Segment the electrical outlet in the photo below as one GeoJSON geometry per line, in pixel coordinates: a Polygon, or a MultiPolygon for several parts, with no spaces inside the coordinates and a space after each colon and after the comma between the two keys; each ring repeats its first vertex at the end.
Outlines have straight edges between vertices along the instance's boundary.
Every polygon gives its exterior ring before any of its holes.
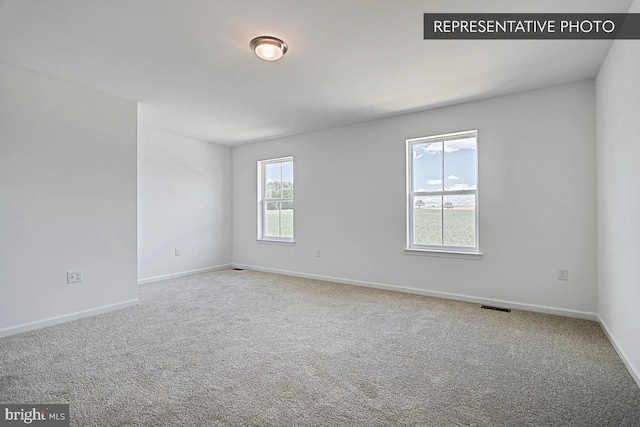
{"type": "Polygon", "coordinates": [[[316,249],[316,255],[315,255],[316,257],[320,257],[320,249],[316,249]]]}
{"type": "Polygon", "coordinates": [[[568,270],[563,268],[562,269],[558,269],[558,280],[564,280],[564,281],[568,280],[568,270]]]}
{"type": "Polygon", "coordinates": [[[67,283],[73,283],[82,282],[83,280],[83,271],[81,270],[75,270],[71,271],[67,271],[67,283]]]}
{"type": "Polygon", "coordinates": [[[181,249],[179,248],[175,248],[174,252],[175,256],[181,256],[181,249]]]}

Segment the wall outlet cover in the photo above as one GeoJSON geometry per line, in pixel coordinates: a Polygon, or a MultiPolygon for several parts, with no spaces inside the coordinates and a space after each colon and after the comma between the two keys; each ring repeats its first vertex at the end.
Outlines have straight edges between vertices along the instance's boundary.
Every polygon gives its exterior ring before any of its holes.
{"type": "Polygon", "coordinates": [[[82,282],[83,280],[83,271],[81,270],[74,270],[70,271],[67,271],[67,283],[73,283],[82,282]]]}
{"type": "Polygon", "coordinates": [[[558,280],[564,280],[564,281],[568,280],[568,270],[566,269],[559,269],[558,272],[558,280]]]}

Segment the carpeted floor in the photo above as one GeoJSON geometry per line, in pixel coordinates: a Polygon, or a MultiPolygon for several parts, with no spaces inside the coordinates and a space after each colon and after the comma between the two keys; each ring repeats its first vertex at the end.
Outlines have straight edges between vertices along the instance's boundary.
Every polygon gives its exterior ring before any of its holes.
{"type": "Polygon", "coordinates": [[[517,311],[506,313],[482,310],[477,305],[248,271],[228,270],[140,286],[141,306],[0,339],[0,403],[71,403],[72,426],[410,426],[524,425],[640,426],[640,391],[595,322],[517,311]]]}

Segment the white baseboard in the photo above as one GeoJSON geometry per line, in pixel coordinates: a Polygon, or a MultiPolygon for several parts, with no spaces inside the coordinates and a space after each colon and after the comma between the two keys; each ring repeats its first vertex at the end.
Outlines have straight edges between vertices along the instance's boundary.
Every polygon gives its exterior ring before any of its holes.
{"type": "Polygon", "coordinates": [[[596,313],[521,303],[459,294],[428,290],[355,280],[282,270],[234,263],[232,267],[265,272],[332,282],[407,293],[452,300],[482,304],[497,306],[506,308],[537,312],[575,318],[598,321],[598,316],[596,313]]]}
{"type": "Polygon", "coordinates": [[[611,344],[626,367],[632,377],[635,381],[640,389],[640,370],[637,369],[613,335],[605,322],[599,314],[598,316],[598,321],[601,327],[611,344]]]}
{"type": "Polygon", "coordinates": [[[54,317],[0,329],[0,337],[3,337],[55,325],[64,323],[105,313],[135,306],[139,304],[139,299],[135,299],[109,305],[81,311],[54,317]]]}
{"type": "Polygon", "coordinates": [[[147,278],[137,280],[137,284],[139,285],[161,281],[202,273],[220,270],[231,268],[233,264],[225,264],[221,265],[186,271],[147,278]]]}

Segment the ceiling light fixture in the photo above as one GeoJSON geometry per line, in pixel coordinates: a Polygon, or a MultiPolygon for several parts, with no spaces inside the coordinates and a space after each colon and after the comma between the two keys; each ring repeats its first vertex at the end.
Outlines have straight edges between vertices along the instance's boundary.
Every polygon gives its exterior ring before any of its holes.
{"type": "Polygon", "coordinates": [[[251,40],[250,45],[251,48],[260,59],[267,61],[275,61],[279,59],[287,52],[288,48],[287,44],[283,40],[269,36],[260,36],[251,40]]]}

